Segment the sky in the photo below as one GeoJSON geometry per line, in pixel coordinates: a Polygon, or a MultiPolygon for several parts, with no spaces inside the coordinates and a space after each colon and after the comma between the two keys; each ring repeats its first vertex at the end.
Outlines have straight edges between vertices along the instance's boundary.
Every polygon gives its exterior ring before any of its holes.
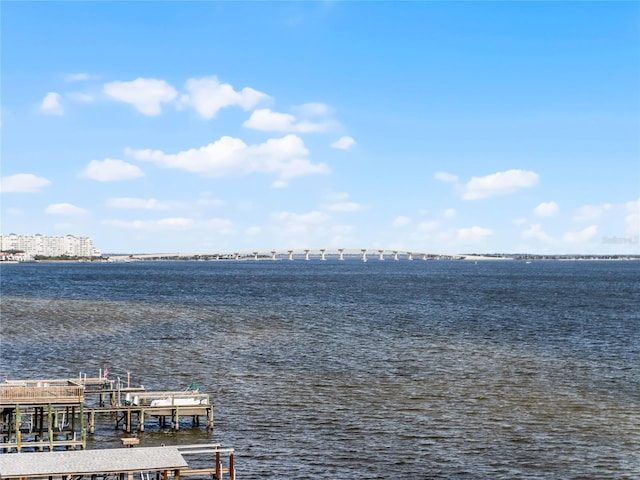
{"type": "Polygon", "coordinates": [[[439,253],[640,254],[640,2],[336,2],[1,2],[1,99],[1,233],[89,236],[103,253],[221,252],[305,248],[378,248],[439,253]]]}

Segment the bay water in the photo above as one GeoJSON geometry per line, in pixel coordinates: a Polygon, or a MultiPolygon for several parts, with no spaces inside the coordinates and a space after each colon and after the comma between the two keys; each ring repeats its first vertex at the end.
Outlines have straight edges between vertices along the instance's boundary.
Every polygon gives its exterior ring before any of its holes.
{"type": "MultiPolygon", "coordinates": [[[[131,382],[151,390],[181,390],[195,382],[212,397],[216,409],[213,433],[186,423],[177,433],[150,423],[140,437],[143,446],[216,442],[236,449],[237,478],[248,479],[510,478],[553,479],[640,478],[640,262],[632,261],[471,261],[313,260],[247,261],[5,264],[0,267],[0,378],[21,379],[67,378],[82,372],[94,377],[107,366],[111,378],[131,376],[131,382]]],[[[88,448],[118,447],[122,434],[106,423],[89,437],[88,448]]]]}

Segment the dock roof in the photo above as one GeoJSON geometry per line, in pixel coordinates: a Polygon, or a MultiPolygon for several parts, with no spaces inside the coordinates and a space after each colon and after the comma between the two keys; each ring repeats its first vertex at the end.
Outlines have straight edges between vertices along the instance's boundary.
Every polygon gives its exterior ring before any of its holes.
{"type": "Polygon", "coordinates": [[[15,453],[0,455],[0,478],[15,477],[44,477],[62,475],[87,475],[101,473],[109,473],[147,471],[156,471],[186,468],[189,466],[176,447],[166,446],[162,447],[149,447],[121,448],[94,450],[15,453]]]}

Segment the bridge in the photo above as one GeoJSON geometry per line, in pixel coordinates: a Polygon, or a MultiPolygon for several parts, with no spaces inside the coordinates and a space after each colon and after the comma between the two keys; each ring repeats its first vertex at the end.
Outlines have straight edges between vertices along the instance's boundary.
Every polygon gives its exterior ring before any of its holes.
{"type": "Polygon", "coordinates": [[[164,253],[117,255],[109,255],[109,261],[163,260],[225,260],[242,261],[251,260],[255,261],[264,260],[318,260],[325,261],[331,259],[342,261],[348,258],[356,258],[364,262],[373,259],[380,261],[387,260],[397,261],[402,260],[410,261],[417,260],[463,260],[466,256],[455,254],[447,254],[408,250],[376,248],[348,248],[313,248],[234,251],[184,253],[164,253]]]}

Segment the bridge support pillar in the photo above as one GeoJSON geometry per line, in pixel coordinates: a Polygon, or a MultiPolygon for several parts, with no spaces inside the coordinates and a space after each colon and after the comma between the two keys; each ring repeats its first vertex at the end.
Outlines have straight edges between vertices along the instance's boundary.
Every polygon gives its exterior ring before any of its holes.
{"type": "Polygon", "coordinates": [[[339,260],[342,261],[344,260],[344,249],[342,248],[340,249],[338,249],[339,255],[339,260]]]}

